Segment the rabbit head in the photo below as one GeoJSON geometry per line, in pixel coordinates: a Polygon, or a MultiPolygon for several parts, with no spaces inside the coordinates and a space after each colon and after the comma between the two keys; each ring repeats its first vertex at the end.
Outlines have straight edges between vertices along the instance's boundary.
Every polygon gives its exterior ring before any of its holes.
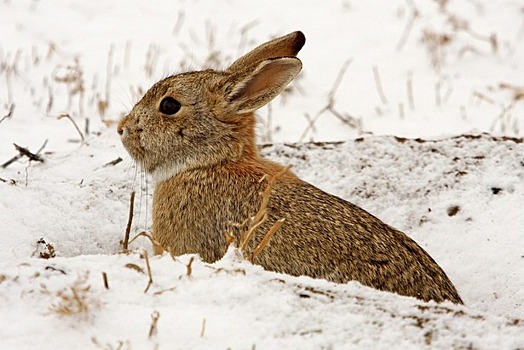
{"type": "Polygon", "coordinates": [[[302,32],[295,32],[266,43],[256,48],[236,61],[225,71],[204,70],[174,75],[157,82],[120,122],[118,128],[123,144],[133,158],[157,181],[162,181],[186,170],[219,163],[225,160],[232,161],[256,156],[254,129],[255,120],[254,112],[274,99],[292,80],[300,71],[302,66],[301,61],[295,57],[306,41],[302,32]]]}

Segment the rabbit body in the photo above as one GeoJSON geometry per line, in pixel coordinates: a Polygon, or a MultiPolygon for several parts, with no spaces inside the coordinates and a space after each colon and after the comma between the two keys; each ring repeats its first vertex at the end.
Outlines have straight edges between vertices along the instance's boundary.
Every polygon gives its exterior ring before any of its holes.
{"type": "Polygon", "coordinates": [[[283,167],[259,156],[255,142],[255,110],[266,104],[279,94],[300,71],[301,64],[296,55],[306,40],[301,32],[295,32],[261,45],[235,62],[224,73],[211,70],[179,74],[156,83],[120,123],[118,129],[124,145],[133,158],[156,180],[153,204],[153,236],[160,245],[175,255],[198,253],[204,261],[213,262],[221,258],[227,249],[226,232],[238,233],[238,224],[255,214],[261,206],[261,194],[268,185],[268,177],[275,179],[266,209],[267,218],[258,229],[251,243],[254,248],[277,220],[285,219],[283,223],[254,261],[266,269],[298,276],[305,275],[341,283],[354,280],[371,287],[425,300],[462,302],[457,291],[442,269],[426,252],[405,234],[389,226],[359,207],[321,190],[301,180],[290,171],[283,171],[283,167]]]}

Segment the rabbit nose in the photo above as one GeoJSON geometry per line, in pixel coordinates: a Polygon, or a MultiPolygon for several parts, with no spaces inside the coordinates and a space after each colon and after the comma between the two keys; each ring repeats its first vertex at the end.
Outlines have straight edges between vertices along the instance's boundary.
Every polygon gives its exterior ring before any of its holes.
{"type": "Polygon", "coordinates": [[[128,116],[125,116],[118,124],[117,129],[117,133],[122,136],[124,132],[124,126],[127,120],[128,116]]]}

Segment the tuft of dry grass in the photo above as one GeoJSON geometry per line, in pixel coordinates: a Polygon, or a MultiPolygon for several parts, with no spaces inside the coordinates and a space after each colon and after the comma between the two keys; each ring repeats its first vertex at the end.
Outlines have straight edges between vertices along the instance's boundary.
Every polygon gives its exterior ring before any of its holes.
{"type": "Polygon", "coordinates": [[[278,178],[287,172],[292,167],[289,165],[273,176],[265,175],[260,179],[260,182],[267,180],[267,184],[264,190],[261,194],[262,200],[259,208],[256,214],[239,224],[233,224],[233,227],[247,227],[238,239],[230,232],[225,233],[227,245],[234,244],[240,252],[242,252],[248,261],[254,262],[254,260],[267,245],[272,237],[279,229],[284,221],[283,218],[276,221],[264,235],[262,239],[255,248],[249,248],[258,230],[268,219],[267,211],[267,207],[273,187],[278,178]]]}
{"type": "Polygon", "coordinates": [[[49,306],[49,311],[60,316],[69,316],[82,315],[88,317],[92,311],[101,307],[101,303],[99,299],[94,296],[91,290],[91,286],[88,282],[89,272],[86,272],[78,276],[71,286],[61,289],[56,292],[57,301],[49,306]]]}

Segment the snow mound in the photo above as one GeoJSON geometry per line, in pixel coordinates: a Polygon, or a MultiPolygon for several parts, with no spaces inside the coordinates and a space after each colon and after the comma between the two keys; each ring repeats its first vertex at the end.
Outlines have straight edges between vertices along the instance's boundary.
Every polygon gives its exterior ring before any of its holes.
{"type": "MultiPolygon", "coordinates": [[[[129,194],[139,181],[117,138],[109,130],[68,154],[48,154],[43,164],[14,163],[2,172],[0,205],[3,224],[3,258],[0,264],[0,302],[3,312],[0,322],[1,348],[37,347],[49,349],[92,348],[298,348],[332,348],[356,346],[360,348],[516,348],[524,346],[523,299],[523,239],[520,229],[524,224],[520,209],[524,203],[524,144],[521,139],[465,136],[441,140],[414,140],[401,138],[368,136],[347,142],[267,145],[261,147],[263,154],[283,164],[293,164],[296,173],[317,186],[359,205],[385,221],[403,230],[428,251],[448,274],[465,300],[466,306],[429,303],[367,288],[355,282],[341,285],[305,277],[293,277],[266,271],[241,259],[233,248],[220,262],[208,265],[195,256],[170,257],[164,256],[149,257],[153,282],[147,291],[148,277],[142,244],[149,249],[147,240],[137,240],[130,246],[136,253],[118,254],[127,219],[129,194]],[[55,258],[37,259],[42,251],[34,250],[36,245],[55,258]],[[107,164],[119,156],[125,159],[115,165],[107,164]],[[52,252],[42,243],[36,244],[41,238],[53,247],[52,252]],[[109,290],[104,287],[102,272],[107,275],[109,290]]],[[[138,193],[135,205],[135,233],[148,227],[150,191],[138,193]]]]}

